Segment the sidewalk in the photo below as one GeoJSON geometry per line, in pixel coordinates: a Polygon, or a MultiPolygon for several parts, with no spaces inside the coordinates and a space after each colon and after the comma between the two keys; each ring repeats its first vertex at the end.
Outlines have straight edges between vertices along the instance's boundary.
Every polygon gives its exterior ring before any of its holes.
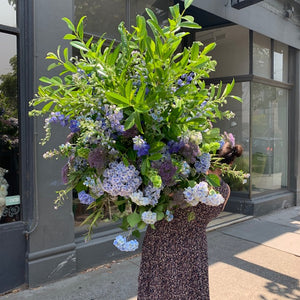
{"type": "MultiPolygon", "coordinates": [[[[249,219],[240,223],[224,227],[220,227],[208,233],[209,263],[210,289],[211,300],[275,300],[288,299],[295,300],[300,299],[300,207],[293,207],[261,217],[249,219]]],[[[1,300],[82,300],[136,300],[137,283],[140,255],[136,255],[126,259],[94,268],[78,275],[33,289],[23,290],[16,293],[11,293],[1,297],[1,300]]]]}

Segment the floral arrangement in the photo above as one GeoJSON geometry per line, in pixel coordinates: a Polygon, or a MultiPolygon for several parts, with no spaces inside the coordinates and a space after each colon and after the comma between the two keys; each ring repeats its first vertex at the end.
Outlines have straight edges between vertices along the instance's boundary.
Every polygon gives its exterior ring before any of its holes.
{"type": "Polygon", "coordinates": [[[113,244],[122,251],[134,251],[138,246],[137,240],[129,240],[129,235],[139,236],[139,231],[148,225],[155,228],[155,223],[163,219],[172,221],[172,211],[175,207],[187,205],[194,206],[201,202],[211,205],[219,205],[225,200],[213,188],[220,185],[218,176],[207,173],[208,169],[217,167],[237,178],[243,180],[244,174],[221,164],[216,154],[222,140],[219,129],[213,127],[213,123],[218,119],[235,117],[231,111],[221,111],[234,85],[234,81],[222,88],[222,84],[206,86],[204,79],[209,77],[209,73],[214,70],[216,63],[207,54],[215,47],[214,43],[204,46],[201,42],[195,41],[190,48],[180,48],[183,37],[189,34],[184,28],[201,28],[194,21],[192,16],[185,15],[185,11],[191,4],[193,0],[186,0],[184,9],[181,14],[178,5],[170,7],[171,16],[168,26],[161,28],[154,13],[149,9],[145,9],[150,19],[138,15],[132,32],[127,31],[122,22],[118,27],[121,43],[111,42],[106,48],[107,41],[103,37],[95,42],[93,37],[86,41],[83,32],[84,16],[76,27],[68,18],[63,18],[72,33],[64,35],[64,39],[69,40],[72,47],[80,50],[81,57],[69,57],[67,47],[63,51],[63,58],[59,46],[57,53],[49,52],[46,58],[54,61],[48,69],[58,68],[61,72],[59,76],[40,78],[44,85],[39,87],[38,94],[31,104],[40,108],[31,110],[31,115],[46,115],[45,124],[46,136],[42,143],[50,139],[52,124],[56,123],[71,130],[65,143],[45,153],[44,157],[67,157],[67,162],[62,171],[62,180],[67,186],[65,190],[59,191],[56,205],[61,204],[68,192],[76,188],[80,202],[86,204],[92,212],[83,223],[90,223],[89,234],[103,212],[104,205],[108,202],[113,202],[123,214],[121,228],[129,233],[125,236],[119,235],[113,244]]]}

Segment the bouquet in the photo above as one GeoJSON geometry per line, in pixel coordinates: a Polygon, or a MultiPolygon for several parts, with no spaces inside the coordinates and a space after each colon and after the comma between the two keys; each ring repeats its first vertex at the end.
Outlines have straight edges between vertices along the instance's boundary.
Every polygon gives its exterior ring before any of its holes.
{"type": "MultiPolygon", "coordinates": [[[[184,205],[196,206],[200,201],[210,205],[220,205],[224,200],[221,195],[214,191],[214,187],[220,185],[218,176],[207,173],[208,169],[218,167],[243,181],[243,173],[222,165],[216,154],[222,140],[219,129],[213,127],[213,123],[222,118],[231,118],[235,115],[230,111],[221,111],[234,85],[234,81],[223,88],[221,84],[207,86],[204,80],[215,67],[216,63],[208,54],[215,47],[214,43],[204,46],[201,42],[195,41],[190,48],[179,49],[183,38],[188,34],[184,29],[196,29],[200,27],[191,16],[185,15],[185,11],[191,4],[192,0],[186,0],[184,10],[181,14],[178,5],[170,7],[171,16],[168,26],[161,28],[153,11],[146,9],[149,19],[138,15],[131,33],[126,29],[123,23],[119,24],[120,43],[111,42],[105,47],[108,42],[103,36],[96,43],[93,37],[85,41],[83,28],[84,16],[76,26],[67,18],[63,18],[72,33],[64,36],[72,46],[80,51],[80,57],[69,57],[67,47],[63,51],[63,56],[59,46],[57,53],[49,52],[46,58],[53,61],[48,69],[58,68],[61,72],[58,76],[40,78],[44,85],[39,87],[37,97],[31,101],[31,105],[40,107],[31,111],[34,116],[46,115],[45,124],[46,136],[42,143],[46,142],[51,137],[51,125],[57,123],[69,128],[69,133],[64,144],[43,154],[45,158],[56,156],[66,157],[67,161],[62,170],[62,179],[67,189],[57,192],[56,205],[61,204],[67,193],[73,189],[77,191],[80,202],[86,204],[92,212],[83,223],[90,223],[89,233],[103,213],[103,209],[108,202],[113,202],[123,214],[121,228],[128,232],[127,236],[119,235],[113,244],[123,251],[133,251],[139,246],[137,240],[128,240],[130,235],[139,236],[139,232],[148,225],[155,227],[155,223],[163,219],[172,220],[172,208],[184,205]]],[[[230,96],[240,101],[238,97],[230,96]]]]}

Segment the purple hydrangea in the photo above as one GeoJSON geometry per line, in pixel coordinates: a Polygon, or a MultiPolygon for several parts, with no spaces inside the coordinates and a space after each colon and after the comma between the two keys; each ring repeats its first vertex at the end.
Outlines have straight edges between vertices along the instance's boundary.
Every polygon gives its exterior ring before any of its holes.
{"type": "Polygon", "coordinates": [[[93,202],[95,201],[95,199],[84,191],[82,191],[78,193],[78,198],[80,202],[80,203],[84,204],[89,205],[93,202]]]}
{"type": "Polygon", "coordinates": [[[137,151],[138,158],[139,157],[149,154],[150,145],[140,136],[135,136],[133,139],[133,144],[134,142],[133,149],[137,151]]]}
{"type": "Polygon", "coordinates": [[[198,173],[204,173],[204,174],[208,171],[210,167],[210,163],[211,157],[209,153],[203,153],[198,159],[195,163],[195,168],[198,173]]]}
{"type": "Polygon", "coordinates": [[[100,147],[98,147],[89,152],[88,161],[89,165],[93,168],[97,168],[95,169],[100,170],[104,169],[107,163],[107,152],[104,148],[100,147]]]}
{"type": "Polygon", "coordinates": [[[172,161],[168,160],[165,160],[160,166],[158,172],[162,179],[163,185],[167,186],[171,186],[175,184],[174,178],[173,178],[176,173],[177,169],[177,167],[173,165],[172,161]]]}
{"type": "Polygon", "coordinates": [[[186,142],[180,150],[181,155],[185,157],[186,161],[189,163],[195,163],[196,159],[196,157],[200,154],[200,150],[199,146],[194,143],[190,142],[187,143],[186,142]]]}

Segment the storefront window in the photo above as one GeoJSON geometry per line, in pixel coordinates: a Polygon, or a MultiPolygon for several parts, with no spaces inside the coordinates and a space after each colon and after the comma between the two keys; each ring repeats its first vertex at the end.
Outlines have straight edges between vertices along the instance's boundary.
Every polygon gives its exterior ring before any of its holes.
{"type": "Polygon", "coordinates": [[[251,174],[252,186],[252,193],[258,193],[276,190],[287,187],[288,149],[288,91],[284,89],[257,83],[252,83],[251,91],[252,95],[251,109],[252,117],[252,170],[251,174]]]}
{"type": "Polygon", "coordinates": [[[1,6],[0,15],[0,24],[12,27],[16,27],[16,0],[0,0],[0,8],[1,6]]]}
{"type": "MultiPolygon", "coordinates": [[[[250,82],[242,82],[240,83],[236,83],[232,92],[233,95],[241,97],[244,101],[242,103],[238,101],[231,99],[226,106],[226,110],[230,110],[235,113],[235,117],[230,120],[222,120],[215,125],[221,129],[221,131],[225,131],[231,133],[235,136],[236,143],[242,145],[244,150],[242,157],[236,159],[235,164],[236,168],[242,170],[247,173],[249,173],[249,151],[250,117],[250,82]]],[[[239,181],[232,178],[226,178],[226,182],[228,182],[232,190],[245,193],[249,193],[249,182],[245,184],[240,183],[239,181]]]]}
{"type": "Polygon", "coordinates": [[[4,33],[0,33],[0,44],[6,46],[0,48],[0,133],[0,182],[1,186],[0,197],[0,223],[4,223],[19,220],[20,216],[19,176],[19,141],[18,118],[18,104],[17,81],[17,41],[15,36],[4,33]]]}
{"type": "Polygon", "coordinates": [[[279,81],[288,82],[288,46],[277,41],[274,41],[274,51],[273,56],[274,64],[273,79],[279,81]]]}
{"type": "Polygon", "coordinates": [[[255,32],[253,34],[253,71],[254,75],[255,75],[266,78],[271,78],[271,39],[264,36],[255,32]]]}
{"type": "Polygon", "coordinates": [[[84,1],[80,0],[75,0],[75,24],[79,21],[82,16],[87,16],[85,28],[85,32],[98,36],[100,36],[105,33],[106,38],[119,40],[118,26],[121,21],[126,21],[126,0],[112,0],[108,1],[104,0],[88,0],[84,1]]]}
{"type": "Polygon", "coordinates": [[[217,63],[216,70],[209,75],[213,78],[242,75],[249,74],[249,30],[243,27],[236,25],[216,29],[200,31],[196,33],[196,40],[201,42],[205,45],[215,42],[217,47],[209,53],[217,63]]]}

